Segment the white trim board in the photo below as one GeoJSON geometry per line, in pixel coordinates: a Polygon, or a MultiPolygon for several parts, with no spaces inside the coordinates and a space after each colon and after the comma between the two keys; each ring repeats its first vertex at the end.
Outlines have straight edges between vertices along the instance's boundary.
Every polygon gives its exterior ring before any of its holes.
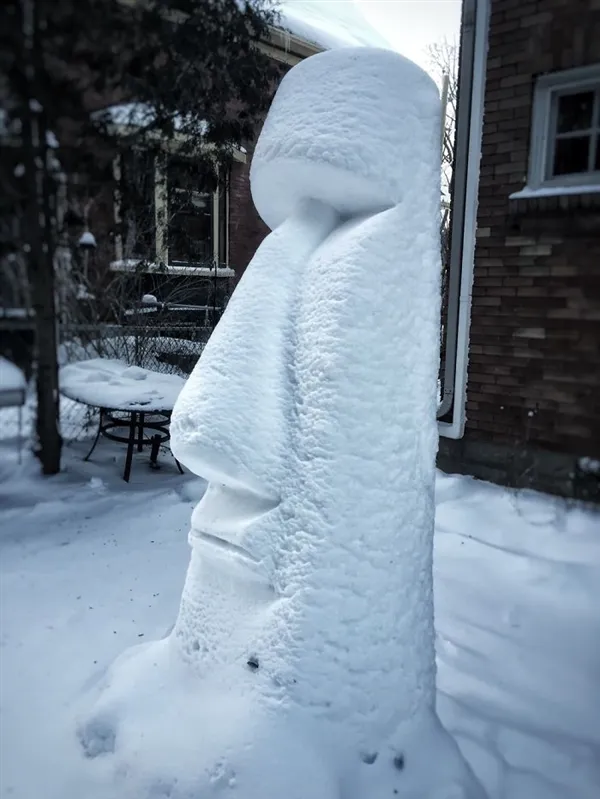
{"type": "Polygon", "coordinates": [[[441,436],[453,439],[460,439],[464,434],[466,419],[466,400],[472,289],[477,221],[478,198],[486,72],[488,44],[488,30],[490,7],[490,0],[479,0],[476,4],[476,21],[473,66],[473,79],[471,89],[470,131],[468,152],[463,246],[462,250],[456,357],[454,376],[454,396],[451,422],[438,422],[438,431],[441,436]]]}

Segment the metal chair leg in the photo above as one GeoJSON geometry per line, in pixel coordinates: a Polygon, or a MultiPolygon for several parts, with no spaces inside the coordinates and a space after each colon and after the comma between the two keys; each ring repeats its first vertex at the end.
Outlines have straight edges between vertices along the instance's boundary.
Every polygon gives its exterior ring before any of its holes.
{"type": "Polygon", "coordinates": [[[144,413],[140,411],[139,416],[138,433],[137,452],[143,452],[144,436],[144,413]]]}
{"type": "Polygon", "coordinates": [[[136,438],[137,413],[132,411],[130,416],[129,435],[125,467],[123,478],[126,482],[129,482],[132,463],[133,452],[136,438]]]}
{"type": "Polygon", "coordinates": [[[151,442],[152,440],[150,459],[150,466],[155,469],[159,468],[157,461],[161,442],[159,433],[151,438],[151,442]]]}
{"type": "Polygon", "coordinates": [[[86,456],[85,455],[84,461],[88,461],[93,453],[101,435],[102,431],[102,427],[104,412],[104,408],[100,408],[100,413],[97,433],[91,448],[86,456]]]}
{"type": "Polygon", "coordinates": [[[18,464],[21,465],[22,461],[23,439],[22,433],[23,429],[22,419],[23,421],[22,405],[19,405],[18,410],[18,464]]]}

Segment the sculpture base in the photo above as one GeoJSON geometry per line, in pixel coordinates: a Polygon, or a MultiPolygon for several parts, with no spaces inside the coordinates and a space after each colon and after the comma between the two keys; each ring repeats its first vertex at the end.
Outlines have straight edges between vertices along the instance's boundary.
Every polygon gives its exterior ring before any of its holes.
{"type": "Polygon", "coordinates": [[[381,799],[397,796],[406,799],[482,799],[483,795],[454,742],[431,712],[426,711],[419,719],[405,720],[389,738],[369,752],[359,751],[345,737],[344,724],[318,723],[306,709],[265,702],[255,687],[250,670],[240,673],[237,683],[230,674],[215,674],[201,680],[181,659],[171,637],[159,642],[133,648],[116,661],[98,688],[92,713],[80,720],[78,732],[83,751],[90,760],[90,783],[85,786],[86,799],[163,799],[205,799],[222,796],[256,799],[381,799]]]}

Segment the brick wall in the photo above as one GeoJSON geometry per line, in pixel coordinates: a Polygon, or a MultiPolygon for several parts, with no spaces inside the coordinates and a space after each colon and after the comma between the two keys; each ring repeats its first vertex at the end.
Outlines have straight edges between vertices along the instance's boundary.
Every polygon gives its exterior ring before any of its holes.
{"type": "Polygon", "coordinates": [[[249,176],[251,157],[249,152],[248,162],[244,164],[237,162],[233,165],[230,180],[229,205],[229,265],[236,271],[236,281],[240,278],[253,256],[256,250],[269,231],[268,227],[262,222],[255,208],[251,198],[249,176]]]}
{"type": "Polygon", "coordinates": [[[466,430],[463,442],[442,441],[441,464],[503,482],[524,482],[566,494],[577,456],[600,454],[600,194],[510,201],[509,195],[524,187],[527,177],[532,99],[535,79],[541,74],[600,62],[600,0],[492,0],[490,24],[471,327],[466,430]],[[561,462],[561,478],[541,477],[540,468],[530,465],[546,452],[555,465],[561,462]]]}
{"type": "MultiPolygon", "coordinates": [[[[238,162],[232,167],[230,179],[229,204],[229,266],[236,271],[236,283],[241,277],[260,244],[270,231],[266,224],[262,221],[253,204],[250,189],[250,168],[254,147],[253,143],[247,146],[248,156],[246,165],[238,162]]],[[[285,63],[279,63],[280,81],[291,67],[285,63]]],[[[274,95],[278,84],[271,88],[274,95]]]]}

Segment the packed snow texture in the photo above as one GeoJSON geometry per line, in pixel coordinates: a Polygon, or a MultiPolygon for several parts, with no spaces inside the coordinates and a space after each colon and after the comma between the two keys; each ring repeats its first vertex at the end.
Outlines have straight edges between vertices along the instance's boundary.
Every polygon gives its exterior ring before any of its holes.
{"type": "Polygon", "coordinates": [[[64,396],[81,403],[102,408],[148,412],[172,409],[178,396],[184,385],[184,379],[177,375],[160,373],[113,359],[96,358],[75,362],[62,367],[59,374],[60,391],[64,396]]]}
{"type": "Polygon", "coordinates": [[[24,391],[27,385],[25,376],[19,367],[4,357],[0,356],[0,392],[24,391]]]}
{"type": "Polygon", "coordinates": [[[334,49],[342,47],[366,46],[391,49],[391,44],[370,25],[355,0],[345,0],[345,2],[331,2],[315,0],[285,0],[280,9],[280,26],[297,36],[326,49],[334,49]]]}
{"type": "Polygon", "coordinates": [[[81,235],[78,242],[79,246],[86,248],[95,248],[97,245],[96,239],[94,235],[91,231],[84,231],[81,235]]]}
{"type": "Polygon", "coordinates": [[[257,144],[251,170],[252,196],[259,213],[270,228],[274,229],[292,214],[300,200],[309,197],[331,206],[343,217],[352,217],[385,209],[418,195],[415,181],[423,181],[423,171],[432,159],[429,131],[440,125],[439,98],[431,78],[417,66],[395,53],[368,48],[325,52],[301,62],[283,78],[257,144]]]}
{"type": "Polygon", "coordinates": [[[98,795],[155,796],[159,784],[170,797],[234,795],[244,799],[380,799],[398,794],[407,799],[472,799],[483,795],[458,748],[436,717],[432,573],[439,297],[439,97],[434,83],[407,59],[386,51],[349,49],[317,55],[290,71],[279,89],[253,158],[252,187],[257,208],[273,229],[253,259],[175,407],[171,431],[173,454],[210,485],[192,515],[192,555],[175,630],[166,640],[127,652],[112,667],[77,729],[86,755],[107,765],[114,781],[100,782],[98,795]]]}

